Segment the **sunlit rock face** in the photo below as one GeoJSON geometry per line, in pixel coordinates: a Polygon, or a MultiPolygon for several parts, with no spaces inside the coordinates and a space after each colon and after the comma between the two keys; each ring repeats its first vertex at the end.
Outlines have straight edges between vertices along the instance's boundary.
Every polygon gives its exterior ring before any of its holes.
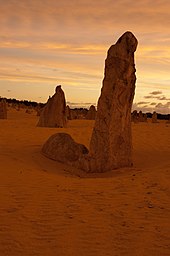
{"type": "Polygon", "coordinates": [[[54,95],[50,98],[49,98],[47,103],[43,109],[40,115],[40,118],[38,123],[37,126],[44,127],[66,127],[67,122],[66,111],[66,105],[65,96],[63,90],[62,90],[60,85],[56,87],[56,91],[54,95]]]}
{"type": "Polygon", "coordinates": [[[5,98],[4,100],[3,98],[0,102],[0,119],[7,119],[7,106],[5,98]]]}
{"type": "Polygon", "coordinates": [[[116,168],[132,166],[132,149],[131,126],[131,109],[135,91],[135,86],[136,78],[135,74],[134,53],[137,47],[137,40],[131,32],[125,32],[119,39],[116,44],[111,46],[108,52],[107,58],[105,62],[105,71],[102,90],[101,91],[101,95],[98,101],[96,120],[95,123],[90,144],[90,151],[89,155],[90,159],[89,172],[105,172],[116,168]]]}

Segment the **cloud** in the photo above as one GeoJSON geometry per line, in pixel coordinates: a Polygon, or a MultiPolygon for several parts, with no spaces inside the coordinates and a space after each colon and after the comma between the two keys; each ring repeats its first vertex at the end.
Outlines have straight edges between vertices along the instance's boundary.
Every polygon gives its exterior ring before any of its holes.
{"type": "Polygon", "coordinates": [[[164,97],[166,96],[161,96],[163,97],[158,97],[159,100],[170,100],[170,98],[164,97]]]}
{"type": "Polygon", "coordinates": [[[162,94],[162,91],[152,91],[154,92],[150,92],[150,94],[155,95],[162,94]]]}
{"type": "Polygon", "coordinates": [[[140,101],[142,102],[138,102],[137,105],[143,105],[149,103],[148,101],[140,101]]]}
{"type": "Polygon", "coordinates": [[[155,98],[154,96],[148,95],[143,97],[146,99],[150,99],[155,98]]]}
{"type": "Polygon", "coordinates": [[[141,111],[145,113],[148,112],[152,112],[153,110],[153,108],[146,106],[139,106],[138,103],[134,103],[133,102],[132,111],[136,110],[137,112],[141,111]]]}
{"type": "Polygon", "coordinates": [[[159,103],[154,107],[159,108],[161,109],[162,107],[163,109],[166,108],[170,108],[170,102],[168,102],[164,104],[160,103],[159,103]]]}
{"type": "Polygon", "coordinates": [[[170,112],[170,102],[168,102],[164,104],[160,103],[158,103],[155,107],[156,112],[160,113],[169,114],[170,112]]]}
{"type": "MultiPolygon", "coordinates": [[[[159,32],[168,31],[169,23],[169,11],[170,5],[168,0],[164,0],[163,4],[161,0],[155,0],[154,4],[150,1],[138,1],[132,5],[130,0],[113,1],[107,0],[103,1],[93,0],[82,0],[78,1],[74,0],[65,0],[61,1],[51,0],[46,1],[38,0],[21,0],[23,1],[11,0],[6,1],[2,0],[0,1],[1,7],[0,23],[4,30],[8,31],[12,30],[13,35],[17,32],[22,32],[29,35],[33,33],[38,35],[44,33],[49,35],[56,34],[63,36],[65,32],[70,37],[76,34],[77,30],[85,38],[86,36],[91,34],[92,31],[101,37],[111,33],[115,34],[121,31],[127,30],[127,27],[135,31],[147,34],[148,30],[152,33],[159,31],[159,32]]],[[[145,38],[148,39],[148,34],[145,38]]]]}
{"type": "Polygon", "coordinates": [[[169,114],[170,112],[170,102],[164,103],[166,104],[160,103],[162,102],[156,103],[154,102],[150,103],[150,106],[148,105],[141,106],[141,104],[139,104],[140,102],[138,103],[134,103],[132,109],[133,110],[137,110],[139,112],[140,110],[145,113],[147,112],[151,112],[151,113],[155,111],[158,113],[167,114],[169,114]]]}
{"type": "Polygon", "coordinates": [[[79,102],[76,103],[67,101],[66,104],[69,105],[70,108],[85,108],[89,109],[91,105],[94,105],[96,108],[96,103],[91,103],[81,102],[77,103],[79,102]]]}
{"type": "Polygon", "coordinates": [[[152,95],[148,95],[143,97],[146,99],[155,99],[159,100],[164,101],[170,100],[170,98],[168,98],[165,96],[155,96],[155,95],[162,94],[162,92],[157,93],[159,92],[156,93],[155,91],[155,94],[153,92],[152,95]]]}

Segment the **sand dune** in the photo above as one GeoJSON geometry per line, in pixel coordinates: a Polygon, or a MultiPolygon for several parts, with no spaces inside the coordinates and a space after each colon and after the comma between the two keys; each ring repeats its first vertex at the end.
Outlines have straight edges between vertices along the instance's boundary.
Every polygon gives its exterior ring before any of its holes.
{"type": "Polygon", "coordinates": [[[145,255],[149,256],[153,255],[166,256],[170,255],[170,189],[169,185],[170,171],[170,125],[163,122],[152,124],[151,122],[145,123],[132,124],[134,153],[134,167],[130,169],[121,169],[108,173],[87,175],[79,171],[46,158],[40,152],[42,145],[49,136],[57,132],[68,132],[77,142],[82,143],[88,147],[94,122],[90,120],[77,120],[69,121],[67,129],[35,127],[39,118],[34,114],[26,114],[23,110],[17,111],[10,109],[7,120],[0,120],[0,256],[28,256],[32,255],[41,256],[75,256],[79,255],[86,256],[96,256],[145,255]]]}

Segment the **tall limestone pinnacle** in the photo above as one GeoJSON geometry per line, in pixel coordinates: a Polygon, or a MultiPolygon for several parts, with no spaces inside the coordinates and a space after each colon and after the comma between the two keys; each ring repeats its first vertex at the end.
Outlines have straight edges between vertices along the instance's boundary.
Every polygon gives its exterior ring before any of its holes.
{"type": "Polygon", "coordinates": [[[50,98],[48,100],[46,104],[41,113],[39,121],[37,125],[37,126],[44,127],[65,127],[67,122],[66,111],[66,105],[65,96],[63,90],[61,89],[61,85],[60,85],[56,87],[55,94],[50,98]]]}
{"type": "Polygon", "coordinates": [[[131,126],[131,109],[135,91],[135,86],[136,78],[135,74],[134,53],[137,47],[137,40],[131,32],[125,32],[119,39],[116,44],[110,47],[105,63],[105,71],[102,89],[101,90],[101,95],[98,101],[97,112],[94,127],[92,134],[89,151],[83,147],[82,150],[78,150],[75,156],[68,159],[67,154],[74,151],[73,149],[80,148],[78,144],[71,139],[69,143],[67,134],[57,134],[53,136],[44,144],[42,152],[46,156],[55,160],[64,162],[75,167],[82,169],[87,172],[104,172],[123,167],[128,167],[132,166],[132,149],[131,126]],[[62,147],[62,151],[58,150],[58,145],[62,144],[64,140],[64,147],[62,147]]]}
{"type": "Polygon", "coordinates": [[[108,52],[107,58],[105,62],[105,71],[102,90],[101,91],[101,95],[98,101],[97,112],[96,119],[91,139],[89,153],[90,151],[90,161],[89,172],[103,172],[122,167],[127,167],[132,165],[132,150],[131,127],[131,109],[135,91],[135,86],[136,78],[135,74],[134,53],[137,47],[137,40],[131,32],[125,32],[119,39],[116,44],[111,46],[108,52]]]}

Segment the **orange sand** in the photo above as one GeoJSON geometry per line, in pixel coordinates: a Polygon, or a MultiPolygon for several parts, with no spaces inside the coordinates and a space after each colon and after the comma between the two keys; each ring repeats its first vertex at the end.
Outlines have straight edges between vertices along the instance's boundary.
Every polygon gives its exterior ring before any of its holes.
{"type": "Polygon", "coordinates": [[[38,119],[35,114],[27,114],[23,111],[9,110],[8,115],[8,120],[0,120],[0,256],[55,256],[115,256],[128,255],[133,256],[148,255],[161,256],[170,255],[170,188],[169,184],[170,172],[170,126],[162,122],[158,124],[147,123],[133,124],[134,168],[117,170],[112,172],[99,175],[94,174],[88,177],[81,172],[65,165],[48,159],[41,155],[40,151],[42,145],[50,135],[59,132],[67,132],[73,136],[75,140],[88,146],[94,121],[77,120],[69,121],[68,128],[62,129],[35,127],[38,119]]]}

